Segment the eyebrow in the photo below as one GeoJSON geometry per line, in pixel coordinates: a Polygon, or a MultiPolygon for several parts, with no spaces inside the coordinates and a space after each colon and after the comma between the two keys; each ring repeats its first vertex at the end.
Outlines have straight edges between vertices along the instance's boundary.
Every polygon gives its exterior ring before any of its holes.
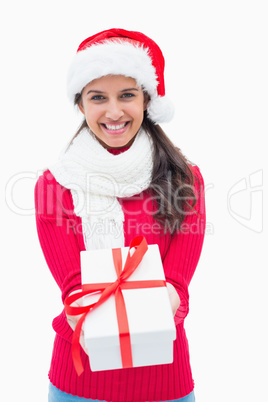
{"type": "Polygon", "coordinates": [[[105,92],[97,90],[89,90],[87,93],[87,95],[91,93],[98,93],[102,94],[105,93],[105,92]]]}
{"type": "Polygon", "coordinates": [[[125,89],[119,92],[121,92],[134,91],[132,90],[137,91],[139,90],[136,88],[129,88],[125,89]]]}
{"type": "MultiPolygon", "coordinates": [[[[98,90],[89,90],[87,93],[87,95],[91,93],[93,93],[104,94],[105,92],[98,90]]],[[[118,92],[136,91],[138,91],[138,89],[137,88],[126,88],[128,89],[124,89],[118,92]]]]}

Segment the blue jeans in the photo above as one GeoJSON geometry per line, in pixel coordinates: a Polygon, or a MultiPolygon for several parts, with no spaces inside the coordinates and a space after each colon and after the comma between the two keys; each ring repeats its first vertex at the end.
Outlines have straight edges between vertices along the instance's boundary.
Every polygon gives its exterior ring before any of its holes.
{"type": "MultiPolygon", "coordinates": [[[[49,388],[48,402],[95,402],[106,402],[104,401],[99,401],[80,397],[71,395],[61,391],[54,386],[50,383],[49,388]]],[[[194,391],[188,395],[182,398],[174,400],[167,402],[195,402],[195,400],[194,391]]]]}

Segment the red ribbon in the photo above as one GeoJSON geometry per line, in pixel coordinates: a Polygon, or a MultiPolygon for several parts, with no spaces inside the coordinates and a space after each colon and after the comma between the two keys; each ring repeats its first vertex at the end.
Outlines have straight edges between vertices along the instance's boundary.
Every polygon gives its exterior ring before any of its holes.
{"type": "Polygon", "coordinates": [[[131,343],[126,308],[122,292],[122,289],[132,289],[158,287],[166,286],[166,282],[163,280],[125,281],[136,269],[142,260],[148,248],[146,240],[143,236],[137,236],[131,241],[125,264],[122,271],[122,260],[121,249],[112,249],[113,259],[117,276],[117,280],[112,283],[106,283],[88,284],[82,285],[82,291],[74,294],[66,298],[64,305],[66,314],[74,316],[83,314],[78,321],[73,335],[72,344],[72,354],[74,365],[78,375],[80,375],[84,372],[80,354],[80,337],[83,323],[88,313],[108,299],[111,294],[115,295],[116,312],[119,331],[120,348],[122,364],[123,368],[133,367],[131,343]],[[76,307],[70,305],[82,297],[98,291],[103,291],[98,301],[87,306],[82,306],[76,307]],[[131,257],[130,253],[130,249],[135,247],[135,251],[131,257]]]}

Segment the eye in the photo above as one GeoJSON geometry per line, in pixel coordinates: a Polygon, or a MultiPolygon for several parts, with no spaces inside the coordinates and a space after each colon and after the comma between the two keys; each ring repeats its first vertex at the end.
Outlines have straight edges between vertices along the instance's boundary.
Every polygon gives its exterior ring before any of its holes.
{"type": "Polygon", "coordinates": [[[98,100],[96,101],[101,100],[102,100],[105,98],[101,95],[95,95],[90,99],[93,100],[98,100]]]}
{"type": "Polygon", "coordinates": [[[136,96],[132,93],[124,93],[122,96],[122,98],[130,98],[136,96]]]}

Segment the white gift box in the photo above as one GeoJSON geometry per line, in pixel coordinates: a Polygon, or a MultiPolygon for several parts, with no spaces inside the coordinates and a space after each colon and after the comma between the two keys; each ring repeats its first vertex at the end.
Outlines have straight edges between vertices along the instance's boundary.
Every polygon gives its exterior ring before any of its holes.
{"type": "MultiPolygon", "coordinates": [[[[123,289],[122,292],[126,307],[131,343],[133,367],[173,363],[173,342],[176,337],[176,330],[168,293],[166,286],[161,287],[134,289],[123,289]]],[[[91,369],[93,371],[99,371],[122,368],[118,326],[114,293],[106,301],[88,314],[84,323],[84,330],[85,344],[88,351],[91,369]]],[[[117,278],[111,249],[81,251],[82,284],[88,284],[114,282],[117,278]]],[[[127,281],[160,280],[165,280],[163,268],[158,245],[149,245],[143,259],[127,281]]],[[[100,293],[83,297],[84,306],[95,302],[100,298],[100,293]]],[[[123,267],[128,253],[129,247],[121,248],[123,267]]]]}

